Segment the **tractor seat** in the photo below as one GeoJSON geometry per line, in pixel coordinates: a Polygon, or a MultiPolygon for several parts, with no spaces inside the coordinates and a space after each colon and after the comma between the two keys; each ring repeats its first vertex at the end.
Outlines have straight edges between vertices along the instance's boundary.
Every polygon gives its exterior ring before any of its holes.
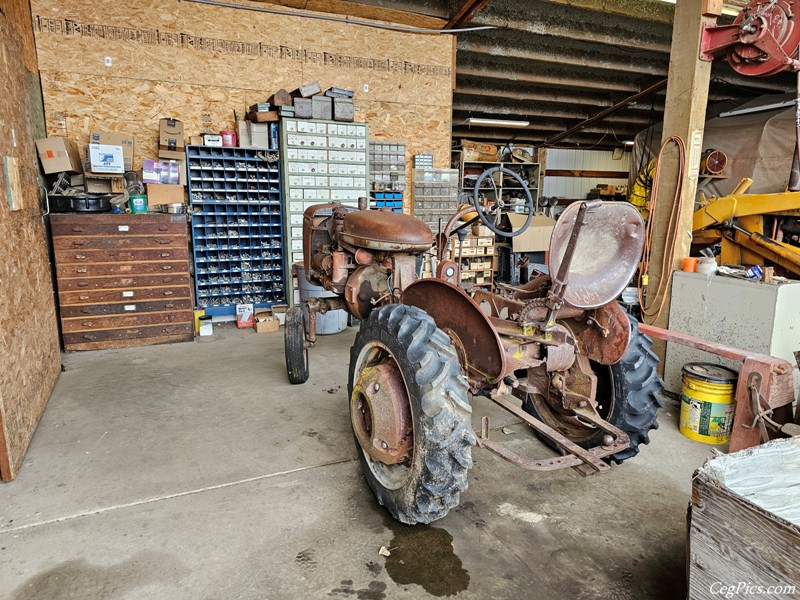
{"type": "Polygon", "coordinates": [[[350,212],[345,216],[343,228],[338,237],[339,241],[353,246],[379,251],[420,253],[426,251],[432,246],[434,239],[430,228],[423,222],[411,216],[401,213],[368,210],[350,212]]]}

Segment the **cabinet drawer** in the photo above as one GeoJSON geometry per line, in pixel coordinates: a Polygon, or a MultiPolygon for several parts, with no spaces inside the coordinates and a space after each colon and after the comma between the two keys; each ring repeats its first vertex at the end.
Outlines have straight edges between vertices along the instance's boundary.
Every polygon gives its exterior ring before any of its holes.
{"type": "Polygon", "coordinates": [[[153,261],[170,261],[183,260],[188,262],[188,242],[182,247],[155,249],[85,249],[56,249],[55,253],[57,266],[74,263],[107,263],[153,261]]]}
{"type": "Polygon", "coordinates": [[[189,286],[178,286],[176,287],[167,287],[132,289],[77,291],[59,292],[59,301],[61,306],[67,306],[89,304],[103,304],[117,302],[132,302],[140,300],[159,300],[185,298],[191,298],[189,286]]]}
{"type": "Polygon", "coordinates": [[[117,315],[136,314],[152,312],[181,311],[192,310],[193,306],[191,298],[172,300],[140,301],[87,305],[62,306],[60,313],[62,319],[77,317],[117,315]]]}
{"type": "Polygon", "coordinates": [[[188,225],[185,217],[176,220],[164,219],[143,219],[135,217],[122,217],[111,220],[98,220],[90,218],[75,220],[71,219],[67,221],[59,220],[51,220],[52,237],[71,236],[102,235],[124,236],[129,235],[156,234],[185,234],[188,230],[188,225]]]}
{"type": "Polygon", "coordinates": [[[180,335],[181,333],[191,338],[193,331],[193,322],[182,324],[158,325],[116,329],[98,331],[65,333],[63,337],[65,346],[79,345],[96,342],[119,341],[141,338],[180,335]]]}
{"type": "Polygon", "coordinates": [[[193,323],[193,311],[143,313],[139,314],[72,318],[62,319],[62,329],[64,333],[70,333],[84,331],[93,331],[135,327],[155,325],[173,325],[189,323],[193,323]]]}
{"type": "Polygon", "coordinates": [[[64,278],[87,277],[97,277],[117,275],[122,275],[126,276],[135,275],[164,274],[188,274],[188,261],[166,261],[161,262],[121,263],[111,263],[89,264],[73,263],[61,264],[57,265],[57,275],[60,283],[64,278]]]}
{"type": "Polygon", "coordinates": [[[53,238],[54,248],[58,250],[97,249],[132,249],[182,248],[187,247],[187,237],[174,235],[142,236],[115,236],[62,236],[53,238]]]}
{"type": "Polygon", "coordinates": [[[102,290],[144,288],[162,286],[188,286],[190,282],[188,274],[160,274],[156,275],[122,275],[107,277],[60,278],[58,282],[59,291],[63,292],[77,290],[102,290]]]}

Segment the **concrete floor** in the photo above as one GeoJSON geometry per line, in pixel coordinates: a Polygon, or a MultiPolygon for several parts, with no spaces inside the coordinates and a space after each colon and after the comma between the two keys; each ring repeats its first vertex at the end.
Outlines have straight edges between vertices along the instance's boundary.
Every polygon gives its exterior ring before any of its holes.
{"type": "MultiPolygon", "coordinates": [[[[346,361],[354,330],[323,338],[311,353],[311,378],[302,388],[289,385],[284,371],[282,334],[261,334],[222,325],[212,337],[179,345],[71,354],[16,481],[0,486],[0,597],[12,599],[289,599],[298,598],[415,599],[433,597],[481,598],[674,599],[685,596],[685,519],[693,472],[710,454],[710,448],[687,440],[678,433],[675,404],[668,404],[650,444],[637,458],[603,476],[583,478],[571,470],[547,474],[527,473],[480,449],[473,450],[474,468],[460,507],[432,526],[405,527],[393,521],[375,502],[356,461],[346,408],[346,361]],[[382,545],[392,551],[388,559],[378,554],[382,545]]],[[[528,429],[484,399],[475,400],[475,424],[484,413],[492,416],[493,437],[528,455],[549,455],[528,429]]]]}

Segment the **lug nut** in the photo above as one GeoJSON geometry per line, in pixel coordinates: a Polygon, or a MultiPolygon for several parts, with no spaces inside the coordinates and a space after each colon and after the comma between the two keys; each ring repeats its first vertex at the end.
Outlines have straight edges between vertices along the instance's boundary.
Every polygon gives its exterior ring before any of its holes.
{"type": "Polygon", "coordinates": [[[563,383],[563,378],[560,376],[555,376],[552,380],[552,385],[556,390],[560,390],[563,389],[564,381],[563,383]]]}

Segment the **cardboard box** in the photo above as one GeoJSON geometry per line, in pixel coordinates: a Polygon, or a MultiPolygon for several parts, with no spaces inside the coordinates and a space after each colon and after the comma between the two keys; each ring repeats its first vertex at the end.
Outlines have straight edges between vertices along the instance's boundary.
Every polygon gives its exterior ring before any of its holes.
{"type": "Polygon", "coordinates": [[[157,161],[146,159],[143,163],[141,174],[141,179],[144,184],[180,184],[180,165],[178,161],[157,161]]]}
{"type": "Polygon", "coordinates": [[[45,174],[60,173],[60,172],[83,173],[83,168],[80,153],[76,144],[70,140],[62,137],[48,137],[50,138],[37,139],[36,144],[41,163],[45,174]]]}
{"type": "Polygon", "coordinates": [[[185,150],[181,149],[176,151],[162,150],[160,149],[158,154],[159,158],[170,160],[185,160],[186,157],[185,150]]]}
{"type": "Polygon", "coordinates": [[[237,120],[237,131],[238,143],[239,147],[244,148],[248,148],[253,147],[251,138],[249,124],[250,126],[250,121],[244,120],[237,120]]]}
{"type": "MultiPolygon", "coordinates": [[[[522,252],[545,251],[549,250],[551,234],[556,221],[545,216],[541,215],[534,215],[527,230],[518,236],[511,238],[512,248],[513,252],[522,252]]],[[[516,230],[524,225],[528,215],[513,213],[505,213],[503,220],[504,224],[508,226],[510,222],[511,230],[516,230]]]]}
{"type": "Polygon", "coordinates": [[[90,144],[96,144],[114,146],[121,146],[123,151],[124,171],[133,171],[134,140],[133,136],[121,133],[113,132],[90,131],[90,144]]]}
{"type": "Polygon", "coordinates": [[[202,135],[197,135],[193,136],[190,136],[189,141],[190,139],[190,145],[203,145],[203,139],[202,135]]]}
{"type": "Polygon", "coordinates": [[[251,147],[268,149],[270,146],[270,123],[261,123],[249,122],[248,130],[250,139],[251,147]]]}
{"type": "Polygon", "coordinates": [[[211,147],[223,147],[223,140],[221,135],[217,134],[204,134],[203,137],[204,145],[211,147]]]}
{"type": "Polygon", "coordinates": [[[96,175],[92,173],[86,173],[84,177],[84,188],[87,193],[96,194],[102,194],[123,193],[125,189],[124,180],[122,176],[116,175],[96,175]]]}
{"type": "Polygon", "coordinates": [[[176,151],[183,150],[185,146],[184,130],[184,126],[182,122],[176,119],[168,118],[159,120],[159,149],[167,151],[176,151]]]}
{"type": "Polygon", "coordinates": [[[254,306],[252,303],[236,304],[236,322],[237,328],[252,328],[254,325],[254,306]]]}
{"type": "Polygon", "coordinates": [[[156,206],[164,204],[179,203],[186,203],[186,199],[183,186],[175,184],[160,184],[148,183],[146,186],[148,201],[148,206],[156,206]]]}
{"type": "Polygon", "coordinates": [[[267,333],[280,331],[280,322],[278,318],[270,309],[266,311],[261,311],[255,314],[254,321],[254,327],[257,333],[267,333]]]}
{"type": "Polygon", "coordinates": [[[97,144],[89,144],[86,148],[86,161],[84,165],[84,171],[90,171],[95,174],[115,174],[124,175],[125,169],[124,159],[122,146],[112,146],[97,144]]]}

